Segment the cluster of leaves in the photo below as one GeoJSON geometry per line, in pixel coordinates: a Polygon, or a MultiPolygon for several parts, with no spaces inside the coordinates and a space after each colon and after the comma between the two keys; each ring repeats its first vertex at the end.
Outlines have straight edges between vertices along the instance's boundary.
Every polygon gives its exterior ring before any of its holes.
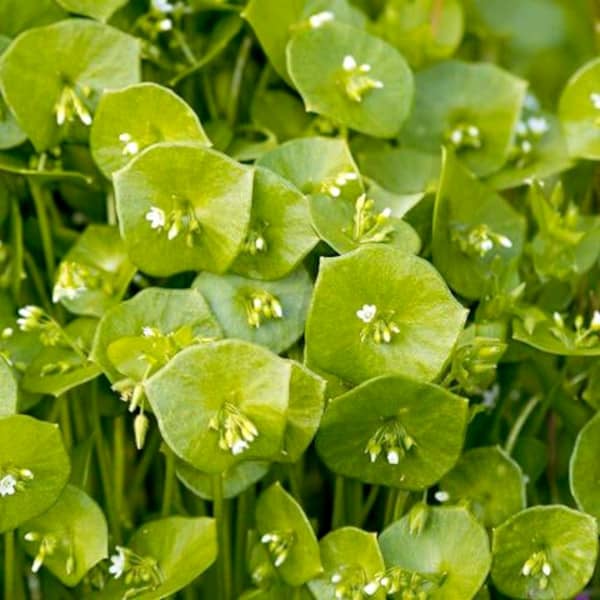
{"type": "Polygon", "coordinates": [[[597,565],[600,504],[600,218],[600,38],[600,17],[585,0],[4,0],[0,1],[0,524],[3,591],[7,600],[31,598],[110,600],[181,598],[337,600],[451,600],[592,598],[600,583],[597,565]]]}

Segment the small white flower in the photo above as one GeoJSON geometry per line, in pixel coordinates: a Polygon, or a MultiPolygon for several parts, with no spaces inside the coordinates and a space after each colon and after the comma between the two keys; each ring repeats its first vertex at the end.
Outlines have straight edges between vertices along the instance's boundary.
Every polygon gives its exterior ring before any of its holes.
{"type": "Polygon", "coordinates": [[[344,70],[349,72],[355,70],[358,66],[355,58],[351,55],[345,55],[343,59],[342,66],[344,70]]]}
{"type": "Polygon", "coordinates": [[[462,142],[463,138],[463,134],[461,130],[459,129],[455,129],[451,132],[450,139],[454,145],[458,145],[462,142]]]}
{"type": "Polygon", "coordinates": [[[363,590],[366,595],[371,596],[375,594],[378,590],[380,586],[378,582],[376,581],[371,581],[363,587],[363,590]]]}
{"type": "Polygon", "coordinates": [[[338,573],[334,573],[331,577],[331,583],[332,583],[336,584],[341,582],[342,578],[342,576],[338,573]]]}
{"type": "Polygon", "coordinates": [[[479,128],[473,125],[469,125],[467,128],[467,133],[471,136],[476,138],[480,136],[480,132],[479,128]]]}
{"type": "Polygon", "coordinates": [[[152,0],[152,7],[156,10],[163,13],[171,13],[174,9],[174,5],[166,0],[152,0]]]}
{"type": "Polygon", "coordinates": [[[533,133],[537,135],[541,135],[545,133],[549,130],[549,125],[547,120],[542,116],[539,117],[533,116],[527,120],[528,129],[533,133]]]}
{"type": "Polygon", "coordinates": [[[523,576],[529,576],[531,572],[531,567],[528,561],[523,566],[521,572],[523,576]]]}
{"type": "Polygon", "coordinates": [[[153,328],[149,326],[146,326],[142,328],[142,335],[145,337],[153,337],[157,336],[157,331],[153,328]]]}
{"type": "Polygon", "coordinates": [[[392,215],[392,209],[388,207],[387,207],[383,209],[380,214],[381,216],[382,217],[387,219],[388,218],[392,215]]]}
{"type": "Polygon", "coordinates": [[[15,494],[16,490],[17,482],[16,478],[13,475],[9,474],[3,477],[0,481],[0,496],[11,496],[15,494]]]}
{"type": "Polygon", "coordinates": [[[167,18],[161,20],[158,24],[159,28],[160,31],[164,32],[172,30],[173,26],[173,23],[171,19],[167,18]]]}
{"type": "Polygon", "coordinates": [[[231,453],[235,456],[242,454],[243,452],[249,448],[249,447],[248,443],[244,440],[240,439],[241,440],[236,440],[233,444],[231,448],[231,453]]]}
{"type": "Polygon", "coordinates": [[[387,454],[387,462],[392,465],[396,465],[400,463],[399,462],[400,456],[398,451],[396,450],[389,450],[387,454]]]}
{"type": "Polygon", "coordinates": [[[441,490],[440,490],[436,492],[434,496],[437,501],[441,503],[447,502],[450,498],[450,496],[448,492],[441,490]]]}
{"type": "Polygon", "coordinates": [[[14,333],[14,331],[12,327],[7,327],[3,329],[1,335],[2,339],[6,339],[12,337],[12,336],[14,333]]]}
{"type": "Polygon", "coordinates": [[[527,134],[528,132],[528,128],[525,122],[521,120],[517,122],[516,129],[516,133],[523,136],[527,134]]]}
{"type": "Polygon", "coordinates": [[[507,248],[512,248],[512,241],[506,236],[502,235],[498,235],[497,237],[498,241],[502,247],[507,248]]]}
{"type": "Polygon", "coordinates": [[[373,320],[375,316],[378,308],[374,305],[364,304],[361,309],[357,310],[356,314],[359,319],[365,323],[369,323],[373,320]]]}
{"type": "Polygon", "coordinates": [[[341,189],[337,186],[333,185],[329,187],[329,193],[332,197],[337,198],[341,195],[341,189]]]}
{"type": "Polygon", "coordinates": [[[119,546],[116,546],[117,554],[111,555],[110,558],[111,564],[108,570],[111,575],[116,579],[120,578],[123,574],[125,570],[127,560],[123,548],[119,546]]]}
{"type": "Polygon", "coordinates": [[[533,146],[531,142],[528,140],[523,140],[521,144],[521,151],[526,154],[528,154],[533,150],[533,146]]]}
{"type": "Polygon", "coordinates": [[[600,93],[596,92],[592,92],[589,97],[592,104],[594,108],[600,110],[600,93]]]}
{"type": "Polygon", "coordinates": [[[261,542],[266,544],[274,540],[274,536],[270,533],[265,533],[261,538],[261,542]]]}
{"type": "Polygon", "coordinates": [[[594,331],[600,331],[600,312],[599,310],[595,310],[592,317],[590,324],[590,328],[594,331]]]}
{"type": "Polygon", "coordinates": [[[133,140],[132,136],[128,133],[123,133],[119,135],[119,139],[124,145],[122,153],[124,155],[133,155],[139,153],[139,144],[133,140]]]}
{"type": "Polygon", "coordinates": [[[493,247],[493,242],[491,239],[487,238],[487,239],[482,240],[480,245],[482,250],[482,251],[486,252],[490,251],[493,247]]]}
{"type": "Polygon", "coordinates": [[[545,576],[550,576],[552,572],[552,568],[550,564],[546,562],[542,565],[542,571],[545,576]]]}
{"type": "Polygon", "coordinates": [[[265,241],[263,237],[261,236],[259,236],[255,241],[255,246],[257,250],[262,251],[265,247],[265,241]]]}
{"type": "Polygon", "coordinates": [[[323,11],[312,15],[309,18],[309,23],[312,28],[318,28],[328,22],[334,20],[334,14],[330,11],[323,11]]]}
{"type": "Polygon", "coordinates": [[[149,221],[150,225],[152,229],[162,229],[165,225],[166,220],[166,216],[163,210],[153,205],[145,215],[146,220],[149,221]]]}

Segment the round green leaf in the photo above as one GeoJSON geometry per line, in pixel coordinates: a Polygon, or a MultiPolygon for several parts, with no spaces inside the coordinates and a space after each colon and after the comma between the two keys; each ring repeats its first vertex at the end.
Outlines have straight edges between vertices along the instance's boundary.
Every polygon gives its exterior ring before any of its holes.
{"type": "Polygon", "coordinates": [[[169,89],[153,83],[140,83],[123,89],[106,91],[99,101],[90,135],[90,146],[95,161],[106,177],[111,178],[112,174],[128,164],[132,158],[146,148],[160,142],[195,142],[202,145],[211,145],[196,114],[182,99],[169,89]]]}
{"type": "Polygon", "coordinates": [[[253,171],[233,161],[226,156],[198,145],[165,143],[146,149],[124,168],[114,175],[117,209],[122,235],[127,245],[131,259],[142,270],[152,275],[161,276],[189,270],[207,270],[221,272],[229,267],[244,242],[250,218],[253,171]]]}
{"type": "Polygon", "coordinates": [[[518,464],[514,461],[499,447],[480,447],[465,452],[451,471],[441,479],[439,486],[443,501],[455,504],[464,504],[487,527],[496,527],[512,515],[524,509],[526,503],[525,480],[518,464]]]}
{"type": "Polygon", "coordinates": [[[105,21],[118,9],[125,5],[130,0],[57,0],[57,3],[70,12],[91,17],[101,21],[105,21]]]}
{"type": "Polygon", "coordinates": [[[214,563],[218,554],[216,524],[214,519],[204,517],[190,518],[175,516],[146,523],[134,533],[128,542],[126,548],[138,557],[145,559],[155,567],[147,584],[128,582],[125,574],[116,579],[111,578],[102,591],[91,595],[94,600],[113,600],[127,597],[139,600],[158,600],[169,597],[179,590],[187,586],[214,563]]]}
{"type": "Polygon", "coordinates": [[[68,324],[65,328],[65,332],[69,339],[69,343],[64,340],[54,346],[43,346],[27,367],[22,380],[22,385],[25,390],[36,393],[51,394],[57,397],[69,390],[94,379],[100,374],[100,368],[87,358],[98,323],[97,319],[79,318],[68,324]]]}
{"type": "Polygon", "coordinates": [[[3,357],[0,361],[0,417],[3,417],[15,414],[17,412],[18,390],[17,382],[12,369],[3,357]]]}
{"type": "Polygon", "coordinates": [[[489,571],[491,560],[487,532],[466,509],[459,507],[429,508],[425,526],[421,532],[414,532],[408,515],[397,521],[382,532],[379,541],[388,571],[387,575],[392,577],[395,569],[415,575],[409,580],[414,586],[414,591],[424,590],[429,593],[426,597],[432,600],[471,600],[483,584],[489,571]]]}
{"type": "Polygon", "coordinates": [[[277,483],[276,483],[261,494],[257,502],[256,511],[256,526],[261,537],[261,541],[267,548],[271,559],[279,574],[286,583],[293,586],[300,586],[320,573],[322,569],[318,542],[313,529],[300,505],[277,483]],[[278,540],[287,541],[287,549],[281,550],[278,546],[278,540]]]}
{"type": "Polygon", "coordinates": [[[416,94],[412,112],[401,133],[402,142],[421,151],[437,153],[442,144],[454,145],[469,169],[479,175],[486,175],[498,170],[506,161],[512,141],[512,134],[518,121],[526,87],[526,83],[493,65],[484,63],[472,64],[452,60],[442,62],[418,73],[416,77],[416,94]],[[468,134],[471,127],[475,128],[473,137],[468,134]]]}
{"type": "Polygon", "coordinates": [[[68,481],[70,468],[69,461],[58,427],[54,424],[43,422],[25,415],[14,415],[0,419],[0,490],[0,532],[8,531],[41,514],[54,504],[68,481]]]}
{"type": "Polygon", "coordinates": [[[446,361],[465,321],[466,311],[452,296],[437,271],[425,260],[386,246],[377,245],[362,248],[338,258],[322,259],[306,329],[306,359],[309,367],[314,366],[355,383],[380,375],[390,373],[404,374],[420,380],[429,380],[437,375],[446,361]]]}
{"type": "MultiPolygon", "coordinates": [[[[270,463],[262,461],[250,461],[237,464],[219,475],[223,481],[223,497],[227,499],[235,497],[262,479],[270,469],[270,463]]],[[[181,459],[176,459],[176,473],[178,478],[188,489],[201,498],[207,500],[213,500],[214,475],[206,474],[193,467],[181,459]]]]}
{"type": "Polygon", "coordinates": [[[249,22],[274,69],[286,82],[291,83],[287,70],[285,50],[290,38],[297,32],[307,28],[316,27],[333,20],[362,27],[366,20],[363,14],[352,6],[347,0],[288,0],[284,2],[280,0],[251,0],[244,10],[243,17],[249,22]]]}
{"type": "Polygon", "coordinates": [[[55,24],[26,31],[13,42],[2,57],[0,65],[0,82],[6,101],[37,150],[42,151],[57,145],[61,141],[69,121],[77,119],[88,126],[91,122],[90,114],[99,94],[107,88],[117,88],[134,83],[139,80],[139,44],[137,40],[111,27],[90,20],[70,19],[55,24]],[[58,107],[63,104],[65,110],[64,125],[58,107]]]}
{"type": "Polygon", "coordinates": [[[559,116],[564,129],[570,154],[574,157],[595,160],[600,159],[600,58],[596,58],[584,65],[571,77],[561,95],[559,106],[559,116]]]}
{"type": "Polygon", "coordinates": [[[57,501],[48,511],[22,525],[19,531],[19,536],[23,541],[27,553],[34,558],[34,566],[41,558],[43,566],[53,573],[61,582],[70,587],[77,585],[88,571],[108,555],[108,532],[106,520],[103,513],[96,503],[83,491],[72,485],[67,485],[57,501]],[[45,543],[55,548],[46,555],[42,550],[45,543]]]}
{"type": "Polygon", "coordinates": [[[316,244],[318,239],[311,225],[309,208],[307,199],[282,177],[267,169],[258,167],[255,174],[250,225],[242,250],[231,267],[235,273],[257,279],[278,279],[288,274],[312,249],[316,244]]]}
{"type": "Polygon", "coordinates": [[[312,283],[306,270],[301,267],[285,278],[273,281],[258,281],[230,274],[224,275],[217,275],[206,272],[200,274],[194,282],[193,287],[202,293],[222,327],[226,337],[237,338],[265,346],[274,352],[279,353],[289,348],[302,335],[312,291],[312,283]]]}
{"type": "MultiPolygon", "coordinates": [[[[99,323],[90,358],[99,365],[111,382],[115,382],[125,374],[110,359],[109,348],[122,339],[130,340],[137,339],[165,340],[167,352],[154,366],[154,371],[161,367],[177,352],[187,345],[221,337],[220,328],[201,294],[195,290],[181,290],[154,288],[149,288],[140,292],[130,299],[108,310],[99,323]]],[[[130,370],[146,372],[149,364],[141,357],[134,355],[134,359],[140,363],[138,367],[128,365],[130,370]]]]}
{"type": "Polygon", "coordinates": [[[123,242],[116,227],[97,225],[91,225],[78,237],[76,242],[67,253],[58,268],[53,294],[54,303],[60,301],[70,312],[81,315],[100,316],[111,306],[117,304],[125,293],[136,269],[129,259],[123,242]]]}
{"type": "Polygon", "coordinates": [[[571,456],[569,473],[571,491],[580,509],[592,515],[597,519],[600,519],[600,489],[598,485],[600,478],[600,463],[598,459],[598,452],[600,448],[600,414],[596,414],[582,429],[579,433],[571,456]]]}
{"type": "Polygon", "coordinates": [[[397,376],[384,376],[366,382],[330,402],[324,415],[317,437],[317,450],[328,467],[338,474],[359,479],[364,482],[417,490],[430,486],[437,481],[454,466],[461,452],[468,415],[468,401],[435,385],[419,382],[397,376]]]}
{"type": "Polygon", "coordinates": [[[592,576],[598,552],[598,532],[595,518],[560,505],[531,507],[513,516],[494,531],[492,549],[494,559],[491,573],[494,584],[502,592],[514,598],[538,600],[550,600],[571,598],[583,588],[592,576]]]}
{"type": "Polygon", "coordinates": [[[514,210],[506,200],[494,192],[463,167],[452,151],[446,150],[444,154],[442,172],[434,209],[432,250],[434,263],[454,291],[468,298],[478,298],[486,292],[491,271],[491,264],[498,255],[504,261],[509,261],[521,255],[525,240],[526,223],[524,217],[514,210]]]}
{"type": "MultiPolygon", "coordinates": [[[[319,543],[324,572],[320,577],[312,580],[308,585],[316,600],[328,600],[339,597],[343,598],[348,597],[364,597],[363,591],[365,587],[379,576],[384,570],[384,563],[377,541],[376,534],[363,531],[354,527],[344,527],[331,532],[321,539],[319,543]]],[[[378,600],[385,600],[385,592],[381,589],[368,597],[378,600]]]]}
{"type": "Polygon", "coordinates": [[[291,365],[263,348],[239,340],[224,341],[189,348],[181,352],[145,384],[145,392],[156,415],[164,440],[179,457],[205,473],[221,473],[245,459],[272,459],[279,453],[282,446],[288,402],[291,365]]]}
{"type": "Polygon", "coordinates": [[[400,53],[382,40],[354,27],[333,22],[314,29],[308,29],[295,34],[286,49],[288,70],[294,84],[303,98],[307,111],[315,112],[333,119],[355,130],[377,137],[392,137],[397,134],[408,115],[413,97],[413,80],[411,71],[400,53]]]}
{"type": "Polygon", "coordinates": [[[345,140],[317,137],[290,140],[262,156],[256,163],[267,168],[294,184],[303,194],[310,194],[325,193],[334,198],[353,200],[364,191],[360,178],[359,172],[345,140]]]}

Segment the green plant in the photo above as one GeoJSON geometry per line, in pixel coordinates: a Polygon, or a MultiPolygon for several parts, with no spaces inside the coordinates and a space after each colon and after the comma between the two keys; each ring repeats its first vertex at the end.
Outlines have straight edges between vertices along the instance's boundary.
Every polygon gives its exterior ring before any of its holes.
{"type": "Polygon", "coordinates": [[[600,515],[600,207],[600,8],[583,0],[4,0],[0,5],[0,529],[0,580],[6,600],[51,599],[383,600],[588,599],[599,597],[598,526],[600,515]]]}

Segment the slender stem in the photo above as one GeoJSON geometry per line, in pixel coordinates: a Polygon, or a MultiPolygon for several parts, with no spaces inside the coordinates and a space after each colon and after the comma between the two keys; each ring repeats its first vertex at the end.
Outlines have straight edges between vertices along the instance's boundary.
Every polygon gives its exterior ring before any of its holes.
{"type": "Polygon", "coordinates": [[[9,599],[14,598],[15,584],[15,574],[16,570],[15,557],[14,530],[11,530],[4,533],[4,598],[9,599]]]}
{"type": "Polygon", "coordinates": [[[134,473],[130,489],[129,498],[132,499],[142,485],[146,477],[161,443],[161,438],[157,427],[151,429],[146,445],[145,445],[143,453],[134,473]]]}
{"type": "Polygon", "coordinates": [[[246,35],[241,43],[239,51],[234,68],[230,85],[229,100],[227,108],[227,120],[230,126],[234,126],[237,119],[238,106],[244,70],[248,61],[253,41],[251,36],[246,35]]]}
{"type": "Polygon", "coordinates": [[[394,488],[390,488],[387,490],[387,494],[384,512],[384,527],[393,522],[396,503],[399,491],[394,488]]]}
{"type": "Polygon", "coordinates": [[[122,514],[124,508],[123,503],[123,499],[125,480],[125,426],[124,417],[120,416],[113,420],[113,459],[114,481],[114,492],[116,509],[118,514],[122,514]]]}
{"type": "Polygon", "coordinates": [[[46,192],[42,189],[41,185],[32,178],[29,178],[28,181],[31,193],[33,199],[39,227],[48,280],[52,287],[54,283],[55,257],[52,239],[52,235],[46,205],[46,192]]]}
{"type": "Polygon", "coordinates": [[[345,522],[344,493],[344,480],[343,476],[335,476],[334,489],[333,511],[332,520],[332,530],[342,526],[345,522]]]}
{"type": "Polygon", "coordinates": [[[20,305],[20,296],[23,268],[24,255],[22,219],[17,199],[13,198],[11,204],[11,224],[13,256],[11,267],[11,291],[16,302],[20,305]]]}
{"type": "Polygon", "coordinates": [[[73,435],[69,410],[68,397],[64,395],[56,399],[55,402],[60,403],[59,420],[64,443],[66,448],[69,449],[73,446],[73,435]]]}
{"type": "Polygon", "coordinates": [[[214,121],[219,119],[219,113],[216,102],[214,96],[214,92],[212,86],[211,79],[208,74],[208,69],[205,69],[202,73],[202,89],[206,106],[207,108],[210,120],[214,121]]]}
{"type": "Polygon", "coordinates": [[[117,225],[117,220],[116,209],[115,198],[113,189],[111,188],[107,193],[106,197],[106,201],[107,223],[110,225],[117,225]]]}
{"type": "Polygon", "coordinates": [[[185,34],[178,29],[176,27],[173,32],[177,44],[182,51],[186,59],[193,67],[198,61],[187,41],[185,34]]]}
{"type": "Polygon", "coordinates": [[[380,487],[376,485],[372,485],[368,495],[362,507],[358,524],[359,528],[363,526],[377,499],[380,489],[380,487]]]}
{"type": "Polygon", "coordinates": [[[223,480],[220,473],[213,476],[212,480],[213,484],[213,515],[217,522],[217,526],[219,545],[218,564],[219,582],[219,596],[221,600],[232,600],[232,591],[231,587],[232,579],[231,551],[229,529],[227,518],[225,514],[225,506],[223,484],[223,480]]]}
{"type": "Polygon", "coordinates": [[[115,544],[122,544],[122,535],[119,516],[115,499],[113,492],[113,478],[111,477],[110,460],[101,426],[100,417],[98,408],[97,383],[92,386],[91,408],[92,424],[95,439],[96,451],[105,500],[106,505],[106,509],[110,530],[113,536],[115,544]]]}
{"type": "Polygon", "coordinates": [[[161,512],[161,516],[164,517],[168,516],[170,512],[173,499],[176,481],[175,468],[175,456],[173,452],[168,449],[165,449],[165,481],[163,493],[161,512]]]}
{"type": "Polygon", "coordinates": [[[245,587],[247,539],[250,522],[252,507],[254,499],[254,487],[251,486],[240,495],[237,500],[235,559],[234,565],[235,569],[234,586],[234,590],[236,599],[240,596],[245,587]]]}
{"type": "Polygon", "coordinates": [[[48,295],[46,289],[43,279],[38,269],[36,262],[27,251],[24,256],[26,269],[36,290],[37,297],[40,301],[40,303],[46,312],[51,313],[53,308],[48,295]]]}
{"type": "Polygon", "coordinates": [[[534,396],[525,404],[514,423],[510,431],[505,444],[505,451],[510,455],[513,451],[516,443],[524,425],[531,414],[541,399],[540,396],[534,396]]]}

